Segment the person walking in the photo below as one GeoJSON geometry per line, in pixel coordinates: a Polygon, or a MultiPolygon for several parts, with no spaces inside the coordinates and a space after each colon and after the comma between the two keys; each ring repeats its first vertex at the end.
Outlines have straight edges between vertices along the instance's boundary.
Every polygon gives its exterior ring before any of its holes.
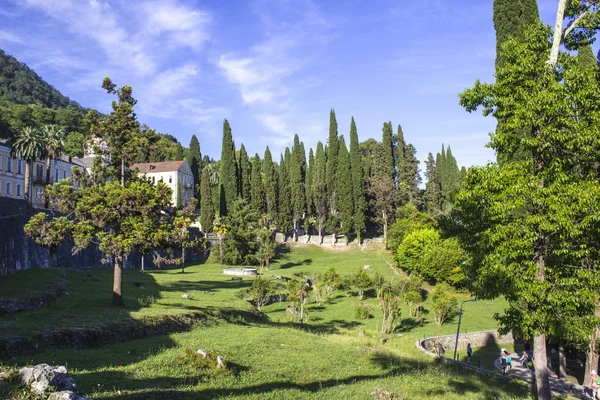
{"type": "Polygon", "coordinates": [[[591,370],[590,380],[590,384],[589,386],[592,393],[592,398],[595,400],[597,399],[598,390],[599,386],[599,382],[598,382],[600,379],[597,374],[595,370],[591,370]]]}
{"type": "Polygon", "coordinates": [[[470,363],[473,352],[472,348],[470,343],[468,343],[466,351],[467,351],[468,363],[470,363]]]}

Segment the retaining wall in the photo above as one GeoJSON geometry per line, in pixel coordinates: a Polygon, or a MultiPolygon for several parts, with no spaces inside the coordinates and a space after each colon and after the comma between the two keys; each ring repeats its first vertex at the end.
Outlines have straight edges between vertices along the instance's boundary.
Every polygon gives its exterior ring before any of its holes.
{"type": "MultiPolygon", "coordinates": [[[[465,350],[470,342],[472,347],[479,347],[491,344],[497,344],[514,343],[512,332],[506,335],[498,335],[497,331],[493,330],[488,331],[483,331],[460,334],[458,342],[457,350],[465,350]]],[[[426,338],[420,341],[420,347],[431,353],[436,353],[436,348],[438,343],[442,345],[445,350],[453,352],[456,340],[456,334],[452,334],[450,335],[438,336],[426,338]]]]}

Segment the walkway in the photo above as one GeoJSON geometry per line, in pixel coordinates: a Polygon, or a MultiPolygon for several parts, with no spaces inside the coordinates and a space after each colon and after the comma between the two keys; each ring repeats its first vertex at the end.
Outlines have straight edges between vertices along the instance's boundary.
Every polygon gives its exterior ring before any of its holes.
{"type": "MultiPolygon", "coordinates": [[[[551,375],[549,378],[552,392],[565,393],[569,393],[569,395],[582,399],[593,399],[587,392],[585,387],[580,385],[571,383],[551,375]]],[[[511,369],[507,371],[505,375],[514,378],[523,380],[531,384],[535,383],[534,370],[521,366],[521,363],[516,359],[511,362],[511,369]]],[[[495,360],[494,364],[497,369],[502,371],[500,356],[495,360]]]]}

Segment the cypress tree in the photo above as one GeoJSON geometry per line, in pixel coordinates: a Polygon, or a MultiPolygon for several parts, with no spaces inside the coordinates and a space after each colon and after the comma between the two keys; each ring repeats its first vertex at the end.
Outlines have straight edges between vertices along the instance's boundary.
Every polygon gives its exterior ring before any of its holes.
{"type": "Polygon", "coordinates": [[[494,27],[496,31],[496,66],[503,64],[503,57],[501,53],[501,45],[512,36],[517,35],[522,35],[528,25],[539,22],[539,13],[537,4],[537,0],[494,0],[493,9],[493,17],[494,27]]]}
{"type": "Polygon", "coordinates": [[[350,137],[350,158],[354,206],[353,226],[358,239],[358,243],[360,244],[361,232],[365,231],[366,227],[365,218],[365,214],[367,207],[364,190],[363,162],[359,147],[359,142],[356,125],[353,116],[351,120],[350,137]]]}
{"type": "Polygon", "coordinates": [[[336,188],[335,184],[339,143],[338,134],[338,125],[336,119],[335,112],[332,108],[330,112],[329,135],[327,144],[326,163],[327,193],[329,198],[330,214],[335,216],[335,205],[334,201],[336,188]]]}
{"type": "Polygon", "coordinates": [[[173,157],[174,157],[174,161],[180,161],[185,159],[185,152],[181,143],[177,143],[173,157]]]}
{"type": "Polygon", "coordinates": [[[319,236],[319,244],[322,244],[323,240],[323,232],[328,217],[329,205],[329,200],[327,192],[326,175],[326,154],[322,143],[318,142],[316,150],[314,171],[313,174],[313,197],[315,206],[316,220],[316,226],[319,236]]]}
{"type": "Polygon", "coordinates": [[[277,217],[278,203],[278,184],[276,175],[275,166],[272,160],[272,156],[268,145],[265,151],[264,158],[262,165],[262,169],[264,177],[264,185],[266,201],[267,213],[271,219],[275,219],[277,217]]]}
{"type": "Polygon", "coordinates": [[[260,215],[263,215],[266,211],[266,203],[261,170],[261,161],[259,155],[256,153],[252,161],[251,174],[251,208],[260,215]]]}
{"type": "Polygon", "coordinates": [[[578,49],[577,58],[580,65],[582,69],[590,69],[596,72],[599,70],[598,61],[594,53],[591,45],[587,44],[587,45],[582,46],[578,49]]]}
{"type": "Polygon", "coordinates": [[[410,187],[413,179],[410,174],[407,168],[406,155],[405,156],[406,144],[404,138],[402,129],[400,125],[398,125],[398,131],[394,138],[394,159],[396,167],[397,178],[396,182],[398,190],[398,195],[397,199],[401,205],[405,204],[410,201],[410,187]]]}
{"type": "Polygon", "coordinates": [[[308,163],[305,176],[305,185],[307,206],[306,207],[307,211],[305,223],[305,227],[308,234],[310,228],[310,224],[309,222],[314,215],[314,207],[313,186],[313,182],[314,156],[313,149],[309,148],[309,154],[308,163]]]}
{"type": "Polygon", "coordinates": [[[294,241],[297,241],[299,221],[305,213],[306,209],[306,197],[304,177],[305,159],[304,149],[299,140],[299,136],[296,134],[294,138],[294,143],[289,164],[286,162],[286,166],[289,174],[291,193],[291,204],[292,226],[294,237],[294,241]]]}
{"type": "Polygon", "coordinates": [[[205,166],[202,171],[201,183],[200,210],[201,213],[200,218],[201,223],[204,234],[212,231],[215,216],[213,200],[212,187],[210,177],[209,167],[205,166]]]}
{"type": "Polygon", "coordinates": [[[416,156],[416,148],[411,144],[409,143],[405,145],[403,172],[404,180],[408,189],[408,201],[416,206],[419,206],[420,196],[420,190],[418,186],[422,182],[419,170],[419,165],[420,163],[416,156]]]}
{"type": "Polygon", "coordinates": [[[239,179],[240,187],[239,189],[240,197],[250,203],[251,197],[251,190],[250,186],[251,182],[251,166],[247,152],[243,143],[242,143],[240,148],[239,159],[239,179]]]}
{"type": "Polygon", "coordinates": [[[219,173],[220,177],[220,216],[226,216],[233,203],[237,198],[238,187],[235,154],[235,150],[230,126],[227,120],[225,118],[223,129],[222,151],[221,156],[219,173]]]}
{"type": "Polygon", "coordinates": [[[432,153],[429,153],[427,158],[425,175],[427,179],[425,193],[425,204],[429,213],[435,216],[441,211],[442,204],[441,191],[441,184],[440,182],[436,164],[434,159],[432,153]]]}
{"type": "Polygon", "coordinates": [[[381,165],[383,169],[382,171],[385,175],[389,177],[395,182],[395,170],[393,150],[393,135],[392,122],[387,122],[389,123],[384,123],[382,138],[382,146],[384,159],[379,161],[383,162],[381,165]]]}
{"type": "Polygon", "coordinates": [[[340,213],[339,219],[340,223],[340,233],[347,235],[351,232],[354,213],[353,184],[350,158],[343,135],[339,139],[338,167],[336,181],[336,208],[340,213]]]}
{"type": "Polygon", "coordinates": [[[189,151],[187,159],[194,178],[194,192],[197,198],[201,192],[200,187],[201,176],[202,172],[202,157],[200,149],[200,145],[198,139],[196,135],[192,135],[189,146],[189,151]]]}
{"type": "Polygon", "coordinates": [[[291,210],[291,192],[288,168],[291,157],[289,148],[286,148],[285,153],[285,158],[282,153],[279,170],[279,189],[278,224],[279,230],[287,236],[287,233],[292,229],[291,210]]]}

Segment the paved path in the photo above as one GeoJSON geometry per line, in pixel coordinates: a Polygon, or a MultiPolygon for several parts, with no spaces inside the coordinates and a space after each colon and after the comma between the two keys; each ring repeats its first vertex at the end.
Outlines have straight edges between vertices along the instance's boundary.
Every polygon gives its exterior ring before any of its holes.
{"type": "MultiPolygon", "coordinates": [[[[572,396],[582,399],[593,399],[588,393],[585,387],[580,385],[571,383],[551,375],[549,379],[552,392],[567,393],[572,396]]],[[[512,360],[510,370],[506,371],[505,375],[508,376],[526,381],[533,384],[535,381],[534,370],[522,366],[518,359],[518,358],[512,360]]],[[[502,372],[501,363],[501,359],[499,356],[494,363],[495,367],[502,372]]],[[[514,356],[518,357],[516,352],[514,356]]],[[[530,365],[533,363],[530,360],[530,365]]]]}

